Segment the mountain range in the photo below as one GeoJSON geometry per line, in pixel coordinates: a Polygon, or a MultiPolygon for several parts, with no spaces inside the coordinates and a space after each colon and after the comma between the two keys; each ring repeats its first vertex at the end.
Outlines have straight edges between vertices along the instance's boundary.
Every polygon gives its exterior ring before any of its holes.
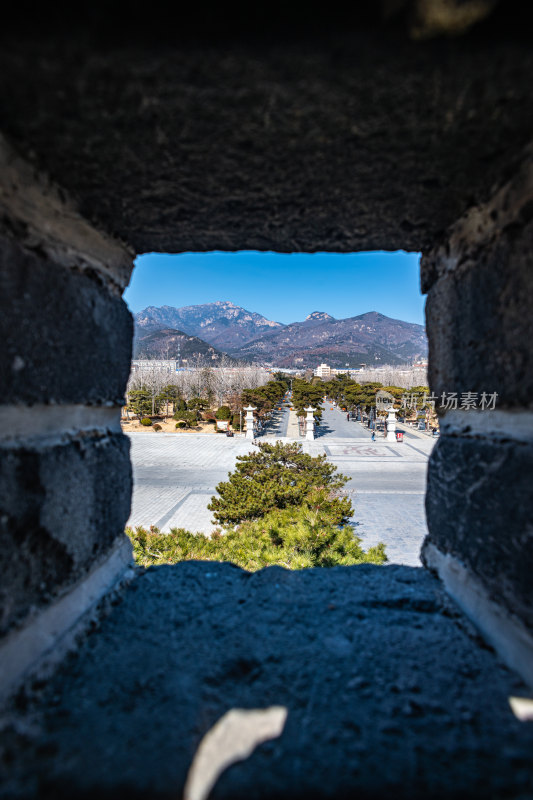
{"type": "Polygon", "coordinates": [[[213,366],[219,366],[223,360],[225,364],[231,365],[235,363],[233,359],[212,346],[207,342],[195,336],[191,336],[178,329],[168,328],[144,330],[136,328],[133,347],[133,358],[138,359],[178,359],[182,361],[186,361],[192,365],[198,362],[211,364],[213,366]]]}
{"type": "Polygon", "coordinates": [[[228,352],[264,335],[283,327],[281,323],[268,320],[259,314],[248,311],[227,301],[218,302],[177,308],[169,306],[156,307],[150,306],[135,315],[135,323],[137,330],[152,331],[165,328],[179,329],[202,339],[215,347],[228,352]]]}
{"type": "Polygon", "coordinates": [[[195,337],[215,350],[208,354],[215,362],[223,352],[235,359],[285,367],[314,367],[323,361],[335,367],[356,367],[363,363],[370,365],[410,363],[427,357],[427,341],[424,326],[390,318],[375,311],[344,319],[336,319],[327,313],[319,311],[312,312],[305,320],[286,325],[273,321],[228,302],[217,302],[207,304],[177,308],[168,306],[147,308],[135,315],[135,348],[149,346],[160,356],[172,335],[195,337]]]}

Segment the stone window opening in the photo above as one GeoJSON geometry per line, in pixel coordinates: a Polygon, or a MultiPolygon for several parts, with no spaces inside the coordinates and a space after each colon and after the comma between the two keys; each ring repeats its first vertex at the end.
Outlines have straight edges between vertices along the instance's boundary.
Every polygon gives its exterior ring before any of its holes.
{"type": "Polygon", "coordinates": [[[0,141],[1,406],[0,487],[2,702],[11,703],[7,729],[9,781],[34,797],[38,780],[51,795],[139,793],[148,785],[155,796],[176,796],[203,736],[231,709],[288,708],[283,734],[222,775],[215,788],[218,797],[328,794],[419,796],[527,796],[531,789],[528,686],[533,684],[530,491],[532,422],[531,235],[531,47],[519,3],[433,3],[411,0],[328,20],[311,9],[304,24],[281,31],[271,9],[258,37],[248,16],[234,24],[194,10],[168,37],[134,14],[108,30],[108,9],[92,4],[90,19],[78,10],[50,26],[49,10],[2,26],[0,141]],[[421,279],[426,305],[431,392],[498,392],[498,406],[476,415],[461,407],[447,409],[429,466],[426,504],[429,533],[423,548],[424,571],[367,569],[289,576],[276,569],[245,578],[232,567],[186,564],[134,576],[123,530],[130,504],[130,460],[118,420],[131,358],[132,323],[121,297],[137,252],[276,248],[296,250],[408,249],[422,252],[421,279]],[[477,638],[469,620],[512,670],[511,674],[477,638]],[[43,728],[27,727],[22,708],[34,710],[43,728]],[[18,690],[30,674],[52,675],[44,686],[34,679],[18,690]],[[213,592],[214,577],[224,586],[223,598],[213,592]]]}

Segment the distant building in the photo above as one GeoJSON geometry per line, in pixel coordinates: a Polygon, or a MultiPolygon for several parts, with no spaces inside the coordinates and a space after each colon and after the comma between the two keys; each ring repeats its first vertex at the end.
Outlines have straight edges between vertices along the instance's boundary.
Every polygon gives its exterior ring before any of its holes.
{"type": "Polygon", "coordinates": [[[147,372],[175,373],[178,366],[177,360],[168,360],[147,359],[143,360],[133,360],[131,363],[131,373],[147,372]]]}
{"type": "Polygon", "coordinates": [[[314,375],[322,378],[325,377],[331,377],[334,372],[329,365],[323,363],[317,367],[314,371],[314,375]]]}

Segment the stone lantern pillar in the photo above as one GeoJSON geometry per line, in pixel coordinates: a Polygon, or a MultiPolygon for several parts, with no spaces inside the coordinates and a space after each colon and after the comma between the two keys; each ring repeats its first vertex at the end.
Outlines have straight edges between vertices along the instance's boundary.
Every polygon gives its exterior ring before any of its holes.
{"type": "Polygon", "coordinates": [[[387,423],[387,433],[386,440],[391,442],[396,440],[396,410],[391,406],[388,410],[387,423]]]}
{"type": "Polygon", "coordinates": [[[315,424],[313,412],[314,414],[315,409],[310,406],[304,409],[306,412],[306,440],[314,440],[315,437],[314,432],[315,424]]]}
{"type": "Polygon", "coordinates": [[[255,435],[255,423],[253,413],[257,409],[251,405],[243,409],[246,413],[245,421],[246,423],[246,439],[254,440],[255,435]]]}

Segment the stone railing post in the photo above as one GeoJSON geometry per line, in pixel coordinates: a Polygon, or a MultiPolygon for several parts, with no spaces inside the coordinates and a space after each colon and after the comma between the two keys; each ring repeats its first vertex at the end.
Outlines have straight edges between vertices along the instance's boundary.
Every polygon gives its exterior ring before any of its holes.
{"type": "Polygon", "coordinates": [[[246,438],[252,440],[255,438],[255,422],[253,414],[257,409],[251,405],[243,409],[246,413],[245,421],[246,423],[246,438]]]}
{"type": "Polygon", "coordinates": [[[388,409],[387,424],[387,433],[386,440],[390,442],[396,442],[396,409],[391,407],[388,409]]]}
{"type": "Polygon", "coordinates": [[[315,409],[310,406],[304,410],[306,411],[306,440],[314,440],[315,437],[314,432],[315,426],[314,417],[314,413],[315,409]]]}

